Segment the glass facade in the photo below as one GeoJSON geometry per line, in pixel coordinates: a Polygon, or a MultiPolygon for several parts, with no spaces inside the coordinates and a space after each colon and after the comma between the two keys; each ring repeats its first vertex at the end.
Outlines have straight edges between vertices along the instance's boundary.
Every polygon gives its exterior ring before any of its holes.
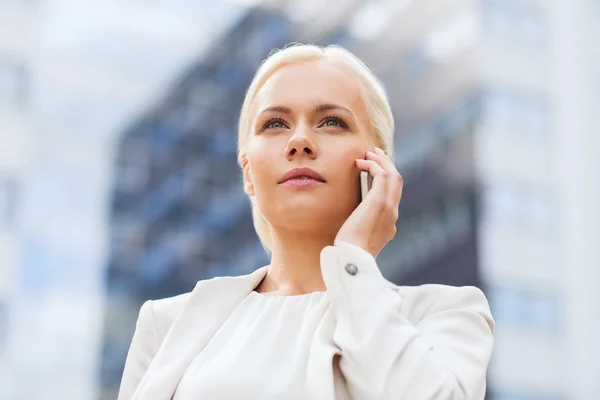
{"type": "Polygon", "coordinates": [[[510,328],[525,331],[532,331],[541,333],[545,335],[554,335],[558,333],[559,327],[559,299],[556,293],[536,291],[529,288],[524,288],[512,286],[502,286],[494,285],[489,288],[489,299],[494,317],[498,325],[504,328],[510,328]]]}
{"type": "Polygon", "coordinates": [[[484,103],[484,115],[487,123],[508,133],[513,132],[518,132],[519,134],[534,135],[541,137],[547,137],[552,131],[551,112],[547,101],[543,94],[539,93],[526,93],[520,90],[504,88],[491,88],[487,91],[484,103]]]}
{"type": "Polygon", "coordinates": [[[249,272],[267,263],[268,259],[253,230],[247,197],[243,191],[235,148],[239,108],[247,86],[257,65],[276,47],[281,47],[291,40],[291,25],[284,15],[254,9],[248,14],[185,78],[163,101],[124,133],[117,161],[112,204],[111,255],[107,278],[109,302],[106,313],[101,378],[105,397],[110,399],[119,384],[125,357],[131,338],[139,307],[144,300],[167,297],[190,291],[198,280],[220,275],[237,275],[249,272]]]}
{"type": "Polygon", "coordinates": [[[14,215],[16,211],[17,195],[17,187],[15,182],[0,179],[0,228],[9,224],[12,222],[14,215]]]}
{"type": "Polygon", "coordinates": [[[8,321],[7,314],[7,309],[6,304],[0,301],[0,359],[4,355],[6,338],[7,332],[8,321]]]}
{"type": "Polygon", "coordinates": [[[510,181],[491,182],[485,186],[483,205],[483,221],[499,226],[514,228],[524,231],[545,232],[549,234],[556,231],[558,224],[558,208],[555,193],[549,189],[529,184],[510,181]]]}
{"type": "Polygon", "coordinates": [[[534,2],[516,2],[500,0],[483,0],[483,21],[484,31],[489,39],[514,44],[518,44],[520,47],[535,48],[539,49],[544,47],[545,42],[549,36],[548,31],[547,22],[544,14],[534,2]]]}
{"type": "Polygon", "coordinates": [[[28,87],[28,72],[24,66],[16,60],[9,57],[0,55],[0,109],[18,110],[22,109],[26,106],[28,87]]]}
{"type": "Polygon", "coordinates": [[[561,400],[556,397],[552,397],[533,395],[519,393],[509,392],[496,392],[492,395],[494,400],[561,400]]]}

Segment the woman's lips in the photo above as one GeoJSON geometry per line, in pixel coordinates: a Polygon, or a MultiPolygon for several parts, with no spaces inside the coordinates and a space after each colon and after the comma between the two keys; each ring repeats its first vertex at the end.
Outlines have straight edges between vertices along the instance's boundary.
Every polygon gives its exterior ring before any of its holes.
{"type": "Polygon", "coordinates": [[[298,168],[294,168],[283,175],[279,182],[279,183],[283,183],[290,180],[295,179],[297,180],[302,179],[312,179],[321,182],[325,182],[324,177],[317,172],[310,168],[306,167],[302,167],[298,168]]]}
{"type": "Polygon", "coordinates": [[[316,179],[305,177],[300,177],[298,178],[293,178],[289,179],[282,183],[282,185],[292,186],[297,187],[306,187],[313,186],[321,184],[323,184],[324,183],[316,179]]]}

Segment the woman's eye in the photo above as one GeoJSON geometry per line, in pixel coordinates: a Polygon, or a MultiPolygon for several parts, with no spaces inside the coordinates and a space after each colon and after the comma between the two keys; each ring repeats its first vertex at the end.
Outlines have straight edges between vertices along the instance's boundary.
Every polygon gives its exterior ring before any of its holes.
{"type": "Polygon", "coordinates": [[[274,119],[268,120],[263,126],[263,130],[266,129],[280,129],[285,128],[285,124],[284,123],[281,119],[276,118],[274,119]]]}
{"type": "Polygon", "coordinates": [[[327,118],[324,123],[323,126],[330,127],[339,127],[346,128],[346,124],[342,121],[336,118],[327,118]]]}
{"type": "Polygon", "coordinates": [[[267,125],[269,126],[267,127],[274,128],[282,128],[283,126],[283,124],[279,121],[273,121],[267,125]]]}

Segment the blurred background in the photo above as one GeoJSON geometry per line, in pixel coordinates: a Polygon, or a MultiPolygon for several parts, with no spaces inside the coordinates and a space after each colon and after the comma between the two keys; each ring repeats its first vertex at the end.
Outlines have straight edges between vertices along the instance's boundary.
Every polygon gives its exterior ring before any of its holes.
{"type": "Polygon", "coordinates": [[[497,324],[496,343],[488,377],[489,400],[598,400],[600,391],[600,187],[600,0],[377,0],[174,1],[0,0],[0,400],[115,399],[139,308],[144,301],[187,292],[202,278],[247,273],[269,262],[251,225],[251,214],[236,161],[236,125],[243,96],[257,66],[273,50],[293,41],[344,45],[374,68],[388,89],[397,123],[396,162],[406,182],[396,238],[377,259],[386,278],[402,285],[433,283],[479,286],[487,293],[497,324]]]}

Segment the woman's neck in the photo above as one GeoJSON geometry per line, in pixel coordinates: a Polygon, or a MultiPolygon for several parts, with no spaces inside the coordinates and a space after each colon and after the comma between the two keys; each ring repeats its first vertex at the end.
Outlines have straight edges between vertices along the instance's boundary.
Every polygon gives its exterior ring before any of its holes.
{"type": "Polygon", "coordinates": [[[319,236],[313,233],[306,234],[302,232],[272,229],[272,251],[271,262],[266,275],[255,291],[262,293],[270,293],[278,295],[297,295],[309,293],[316,291],[325,291],[326,287],[322,277],[320,263],[320,254],[322,249],[327,246],[333,244],[335,238],[330,235],[319,236]]]}

